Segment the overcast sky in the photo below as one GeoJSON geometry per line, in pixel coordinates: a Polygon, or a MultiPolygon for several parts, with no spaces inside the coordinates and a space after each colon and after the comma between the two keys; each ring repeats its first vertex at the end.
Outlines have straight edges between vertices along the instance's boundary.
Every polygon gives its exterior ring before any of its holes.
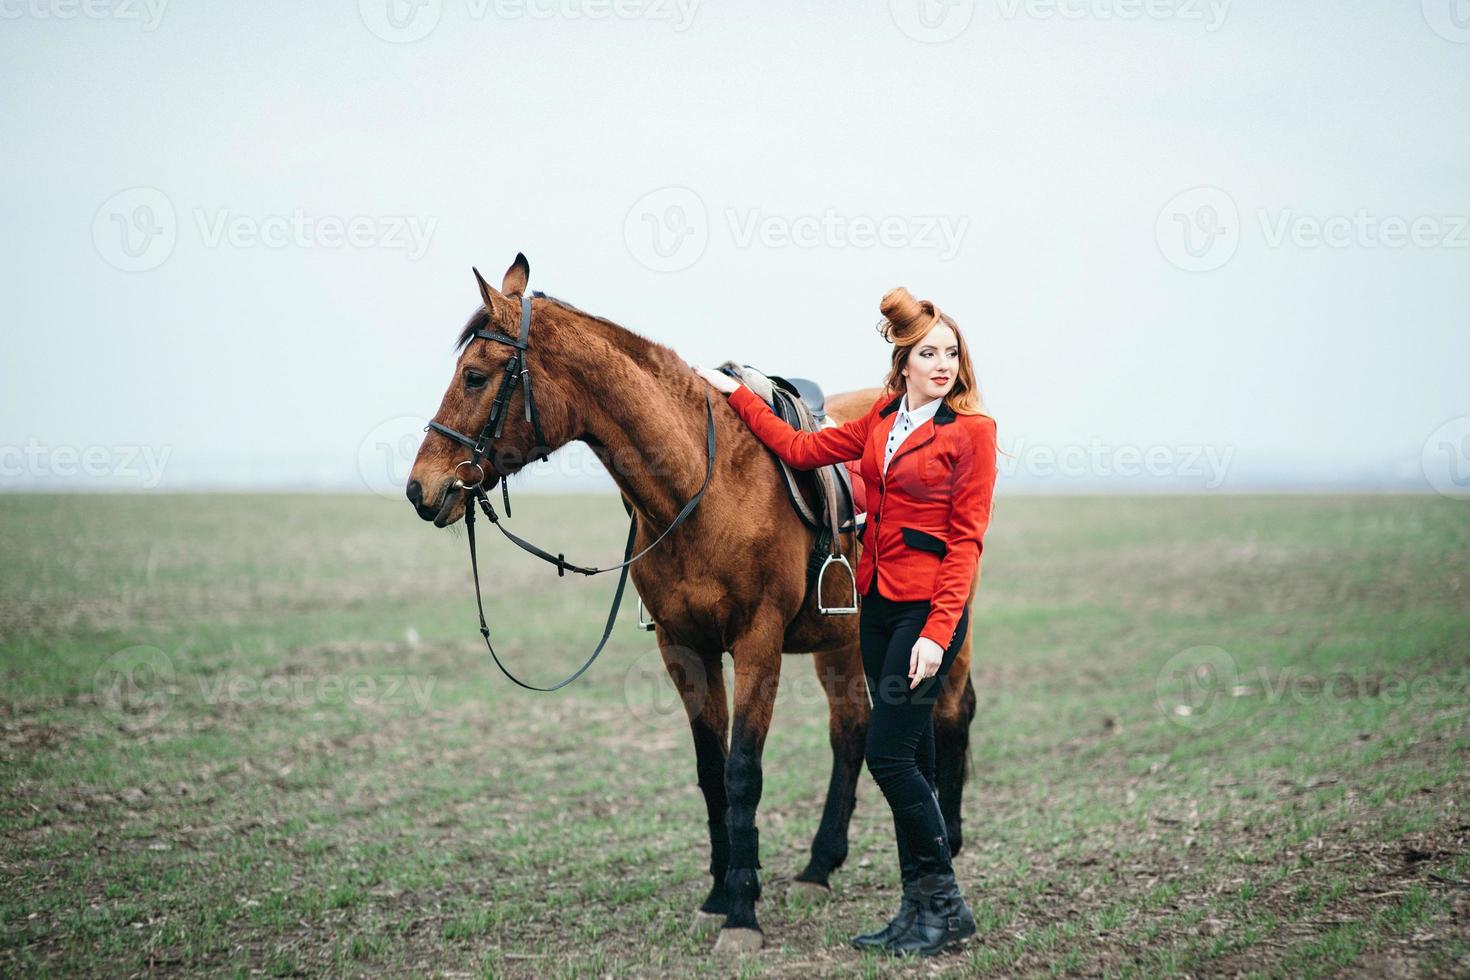
{"type": "MultiPolygon", "coordinates": [[[[1470,489],[1470,14],[1452,0],[1297,2],[1202,0],[912,0],[751,5],[693,0],[398,0],[238,4],[111,0],[0,0],[5,357],[0,362],[0,486],[156,487],[312,485],[398,492],[400,464],[450,378],[455,334],[477,302],[470,264],[497,280],[518,249],[530,257],[533,285],[669,345],[694,364],[734,359],[841,390],[878,383],[887,349],[873,329],[881,293],[900,283],[952,313],[967,333],[1016,489],[1215,489],[1319,485],[1470,489]]],[[[588,467],[568,453],[556,475],[573,486],[588,467]]]]}

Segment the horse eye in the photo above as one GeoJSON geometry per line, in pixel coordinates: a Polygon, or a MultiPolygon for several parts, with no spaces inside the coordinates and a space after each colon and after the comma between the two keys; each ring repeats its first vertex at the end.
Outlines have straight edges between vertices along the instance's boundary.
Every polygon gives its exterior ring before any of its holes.
{"type": "Polygon", "coordinates": [[[466,370],[464,377],[465,381],[466,387],[472,389],[479,389],[484,387],[488,380],[487,376],[480,372],[473,370],[466,370]]]}

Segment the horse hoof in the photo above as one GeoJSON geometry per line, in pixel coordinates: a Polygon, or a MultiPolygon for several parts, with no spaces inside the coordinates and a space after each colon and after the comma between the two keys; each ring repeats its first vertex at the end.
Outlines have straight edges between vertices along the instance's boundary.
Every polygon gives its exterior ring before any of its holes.
{"type": "Polygon", "coordinates": [[[830,899],[832,893],[830,887],[814,882],[795,880],[790,883],[789,896],[810,903],[822,903],[830,899]]]}
{"type": "Polygon", "coordinates": [[[728,928],[722,930],[714,947],[714,952],[718,954],[744,954],[759,951],[763,945],[763,935],[760,930],[747,928],[728,928]]]}
{"type": "Polygon", "coordinates": [[[720,927],[726,919],[726,915],[697,910],[690,928],[690,934],[694,936],[702,936],[720,927]]]}

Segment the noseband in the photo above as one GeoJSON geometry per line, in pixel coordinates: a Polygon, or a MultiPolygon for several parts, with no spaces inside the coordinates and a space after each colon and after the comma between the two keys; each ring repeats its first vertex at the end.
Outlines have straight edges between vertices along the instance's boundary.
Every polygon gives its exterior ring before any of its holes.
{"type": "Polygon", "coordinates": [[[433,420],[426,426],[470,450],[471,458],[456,464],[454,488],[465,494],[465,521],[479,616],[479,630],[495,663],[508,678],[525,689],[547,692],[559,689],[579,677],[599,655],[612,633],[626,583],[629,567],[644,556],[685,521],[699,503],[712,477],[717,448],[710,393],[705,389],[707,424],[707,468],[701,488],[682,506],[672,523],[636,556],[632,555],[638,526],[636,510],[630,515],[630,527],[622,563],[604,568],[585,567],[566,562],[564,554],[553,555],[509,531],[501,523],[483,487],[485,459],[499,476],[507,518],[511,515],[505,471],[489,455],[491,443],[502,435],[509,402],[517,384],[522,385],[526,420],[532,425],[536,441],[527,462],[546,461],[551,450],[542,432],[532,395],[531,377],[525,355],[528,350],[531,321],[531,298],[522,294],[519,340],[490,330],[476,329],[473,336],[509,345],[513,348],[488,418],[477,440],[433,420]],[[518,547],[556,566],[560,578],[568,570],[587,576],[622,570],[601,639],[581,668],[551,687],[540,687],[523,682],[505,667],[494,650],[486,621],[479,577],[475,531],[475,511],[477,503],[487,519],[518,547]],[[462,468],[469,466],[478,474],[473,483],[458,477],[462,468]]]}

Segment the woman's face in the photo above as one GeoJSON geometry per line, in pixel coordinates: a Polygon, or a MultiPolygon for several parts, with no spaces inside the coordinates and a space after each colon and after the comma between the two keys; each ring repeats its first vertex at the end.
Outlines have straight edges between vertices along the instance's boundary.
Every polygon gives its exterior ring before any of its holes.
{"type": "Polygon", "coordinates": [[[908,390],[912,395],[910,405],[921,404],[949,393],[955,383],[959,366],[958,340],[953,329],[941,322],[933,327],[910,352],[902,373],[906,380],[908,390]]]}

